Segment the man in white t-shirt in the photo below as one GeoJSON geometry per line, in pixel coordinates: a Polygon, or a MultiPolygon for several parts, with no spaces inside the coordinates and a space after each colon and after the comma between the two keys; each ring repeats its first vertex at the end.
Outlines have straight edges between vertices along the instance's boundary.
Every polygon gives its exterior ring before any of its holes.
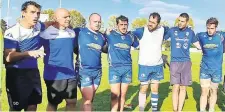
{"type": "Polygon", "coordinates": [[[152,111],[158,111],[157,107],[159,95],[158,94],[158,89],[160,81],[164,78],[163,73],[163,67],[162,50],[162,46],[165,28],[159,25],[161,18],[159,14],[154,12],[150,14],[149,19],[148,25],[145,27],[139,28],[132,32],[139,40],[139,49],[140,47],[139,56],[139,62],[138,60],[139,67],[139,71],[138,78],[141,83],[139,95],[139,109],[140,111],[144,111],[146,99],[146,93],[148,89],[148,85],[151,84],[151,97],[152,111]]]}

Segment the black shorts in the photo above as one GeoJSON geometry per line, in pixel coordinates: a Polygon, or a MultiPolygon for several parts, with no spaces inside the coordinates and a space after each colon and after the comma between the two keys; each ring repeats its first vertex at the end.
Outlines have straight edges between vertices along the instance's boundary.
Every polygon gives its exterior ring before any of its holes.
{"type": "Polygon", "coordinates": [[[48,102],[54,105],[57,105],[61,103],[63,99],[76,99],[77,97],[77,79],[76,77],[74,78],[62,80],[45,80],[45,81],[47,88],[47,92],[48,102]]]}
{"type": "Polygon", "coordinates": [[[42,93],[40,77],[39,70],[37,69],[24,69],[10,68],[6,68],[6,90],[10,107],[11,108],[19,111],[23,109],[26,109],[28,105],[33,105],[40,104],[42,101],[42,93]]]}

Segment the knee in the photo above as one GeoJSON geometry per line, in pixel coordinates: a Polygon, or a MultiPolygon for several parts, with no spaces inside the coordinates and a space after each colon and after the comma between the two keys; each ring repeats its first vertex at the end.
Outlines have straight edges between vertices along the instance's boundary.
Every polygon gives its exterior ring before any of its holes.
{"type": "Polygon", "coordinates": [[[121,95],[120,95],[122,99],[125,99],[126,95],[126,93],[121,93],[121,95]]]}
{"type": "Polygon", "coordinates": [[[77,99],[66,99],[66,105],[76,105],[77,99]]]}
{"type": "Polygon", "coordinates": [[[151,87],[151,92],[155,94],[158,94],[158,88],[153,87],[152,89],[151,87]]]}
{"type": "Polygon", "coordinates": [[[186,91],[186,86],[180,86],[179,90],[180,88],[180,91],[186,91]]]}
{"type": "Polygon", "coordinates": [[[92,104],[92,100],[84,100],[84,105],[88,105],[92,104]]]}
{"type": "Polygon", "coordinates": [[[208,94],[209,89],[207,88],[202,88],[201,91],[201,96],[207,96],[208,94]]]}
{"type": "Polygon", "coordinates": [[[217,95],[217,89],[213,88],[210,89],[210,94],[213,95],[217,95]]]}
{"type": "Polygon", "coordinates": [[[119,93],[111,93],[111,99],[119,99],[120,95],[119,93]]]}
{"type": "Polygon", "coordinates": [[[37,109],[37,105],[29,105],[27,109],[25,110],[32,111],[36,111],[37,109]]]}
{"type": "Polygon", "coordinates": [[[144,93],[143,94],[147,93],[148,87],[148,85],[141,85],[140,88],[140,93],[144,93]]]}

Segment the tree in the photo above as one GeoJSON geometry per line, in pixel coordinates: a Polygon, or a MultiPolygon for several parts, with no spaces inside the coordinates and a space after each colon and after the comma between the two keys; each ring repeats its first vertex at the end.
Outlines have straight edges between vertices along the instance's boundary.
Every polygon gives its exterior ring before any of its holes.
{"type": "Polygon", "coordinates": [[[44,10],[43,9],[42,14],[48,14],[49,15],[49,19],[47,20],[52,21],[54,20],[54,10],[52,9],[46,9],[48,10],[44,10]]]}
{"type": "Polygon", "coordinates": [[[1,26],[1,30],[3,34],[4,34],[4,33],[7,28],[7,24],[2,18],[0,22],[1,26]]]}
{"type": "Polygon", "coordinates": [[[99,31],[100,32],[104,34],[105,32],[104,22],[102,20],[101,25],[101,27],[99,31]]]}
{"type": "Polygon", "coordinates": [[[160,24],[162,26],[166,26],[170,27],[170,23],[169,25],[168,21],[161,21],[160,24]]]}
{"type": "MultiPolygon", "coordinates": [[[[85,27],[86,23],[86,22],[85,18],[81,15],[81,13],[75,10],[70,10],[69,13],[70,11],[71,20],[70,24],[73,28],[78,27],[85,27]]],[[[52,21],[54,20],[54,10],[50,9],[46,10],[43,10],[42,13],[45,14],[49,14],[49,20],[52,21]]]]}
{"type": "MultiPolygon", "coordinates": [[[[192,18],[189,18],[188,26],[192,28],[193,31],[194,28],[194,22],[192,18]]],[[[174,26],[178,26],[178,17],[175,21],[174,26]]]]}
{"type": "Polygon", "coordinates": [[[115,15],[113,15],[109,17],[108,26],[109,28],[116,29],[117,27],[116,20],[117,16],[115,15]]]}
{"type": "Polygon", "coordinates": [[[142,27],[146,25],[147,25],[147,21],[149,21],[145,18],[137,18],[134,20],[133,21],[131,25],[132,29],[134,29],[142,27]]]}
{"type": "Polygon", "coordinates": [[[71,23],[70,23],[73,28],[80,27],[85,27],[86,26],[86,22],[85,18],[81,15],[81,13],[75,10],[71,10],[70,12],[71,18],[71,23]]]}

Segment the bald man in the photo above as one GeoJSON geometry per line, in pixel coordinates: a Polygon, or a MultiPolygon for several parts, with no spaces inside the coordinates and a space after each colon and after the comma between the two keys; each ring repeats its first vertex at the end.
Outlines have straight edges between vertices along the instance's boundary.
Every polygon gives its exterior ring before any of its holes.
{"type": "Polygon", "coordinates": [[[94,98],[96,90],[100,84],[102,73],[101,59],[101,55],[103,48],[105,44],[105,39],[101,33],[99,31],[101,27],[101,17],[98,13],[94,13],[90,15],[89,19],[89,23],[88,27],[84,28],[76,28],[74,29],[76,33],[76,39],[78,39],[79,58],[76,65],[79,65],[79,82],[78,87],[79,85],[82,95],[83,99],[82,110],[85,111],[91,111],[92,109],[92,102],[94,98]]]}
{"type": "Polygon", "coordinates": [[[54,18],[56,22],[57,23],[49,27],[42,33],[41,32],[41,36],[43,39],[43,44],[46,55],[44,58],[44,78],[47,88],[47,92],[48,102],[47,111],[56,111],[58,106],[62,101],[64,98],[66,101],[66,111],[75,111],[76,100],[77,96],[77,80],[74,68],[73,56],[73,52],[75,44],[75,32],[72,30],[67,27],[69,27],[70,19],[70,15],[68,10],[62,8],[55,10],[54,18]]]}

